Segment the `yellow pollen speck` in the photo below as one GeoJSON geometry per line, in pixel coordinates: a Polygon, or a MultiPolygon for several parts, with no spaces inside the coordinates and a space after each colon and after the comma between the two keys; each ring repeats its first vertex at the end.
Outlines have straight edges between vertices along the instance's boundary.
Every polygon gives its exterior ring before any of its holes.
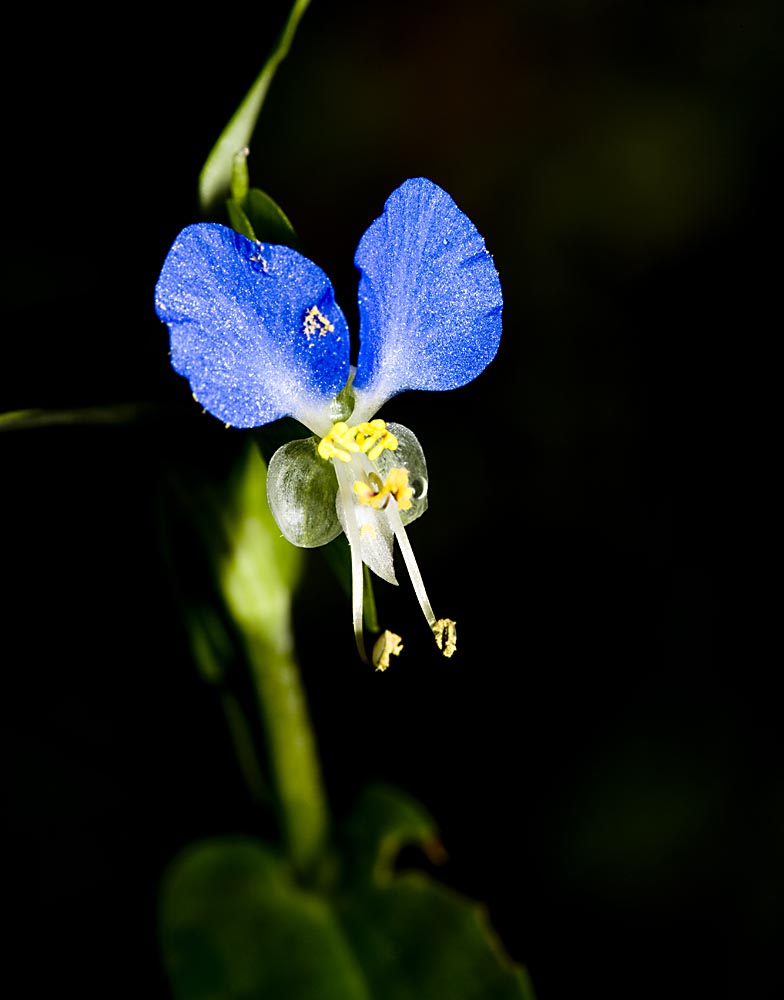
{"type": "Polygon", "coordinates": [[[303,330],[308,340],[315,335],[324,336],[329,332],[334,332],[334,326],[320,311],[317,306],[313,305],[306,313],[303,322],[303,330]]]}
{"type": "Polygon", "coordinates": [[[263,244],[257,242],[258,250],[257,254],[252,255],[250,259],[252,262],[260,264],[262,272],[265,274],[269,274],[268,267],[268,263],[265,258],[261,254],[261,252],[264,248],[263,244]]]}

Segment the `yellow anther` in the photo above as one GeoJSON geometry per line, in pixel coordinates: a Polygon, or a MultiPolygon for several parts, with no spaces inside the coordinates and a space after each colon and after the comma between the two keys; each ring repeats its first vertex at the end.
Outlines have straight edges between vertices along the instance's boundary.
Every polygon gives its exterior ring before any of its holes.
{"type": "Polygon", "coordinates": [[[440,619],[433,623],[431,627],[438,647],[445,657],[450,658],[456,650],[456,624],[453,620],[447,619],[440,619]]]}
{"type": "Polygon", "coordinates": [[[368,422],[363,422],[352,427],[342,421],[335,423],[328,434],[319,442],[318,453],[325,460],[336,458],[345,462],[350,461],[351,453],[361,452],[367,454],[371,461],[375,461],[385,449],[394,450],[398,447],[398,439],[387,429],[384,421],[378,418],[368,422]]]}
{"type": "Polygon", "coordinates": [[[394,434],[387,430],[385,423],[382,419],[377,418],[371,421],[360,423],[353,428],[355,440],[362,452],[367,454],[371,461],[375,461],[385,449],[394,450],[398,447],[398,441],[394,434]]]}
{"type": "Polygon", "coordinates": [[[403,648],[400,636],[386,629],[375,643],[372,654],[372,661],[375,666],[376,671],[385,671],[390,667],[390,655],[398,656],[403,648]]]}
{"type": "Polygon", "coordinates": [[[391,468],[384,487],[395,500],[400,510],[406,510],[412,508],[411,498],[413,495],[413,489],[408,486],[408,470],[404,468],[391,468]]]}
{"type": "Polygon", "coordinates": [[[318,454],[325,460],[336,458],[344,462],[350,462],[352,453],[357,453],[360,449],[354,438],[354,429],[349,427],[345,422],[341,421],[334,424],[326,436],[318,443],[318,454]]]}
{"type": "Polygon", "coordinates": [[[391,468],[385,483],[381,484],[377,476],[371,473],[370,482],[362,481],[357,481],[352,485],[360,503],[381,510],[386,507],[390,497],[394,498],[400,510],[409,510],[412,506],[411,499],[414,490],[408,486],[408,470],[404,468],[391,468]]]}
{"type": "Polygon", "coordinates": [[[304,317],[303,324],[304,333],[308,340],[315,335],[322,336],[326,336],[327,332],[334,332],[334,326],[320,311],[317,306],[313,305],[307,312],[304,317]]]}

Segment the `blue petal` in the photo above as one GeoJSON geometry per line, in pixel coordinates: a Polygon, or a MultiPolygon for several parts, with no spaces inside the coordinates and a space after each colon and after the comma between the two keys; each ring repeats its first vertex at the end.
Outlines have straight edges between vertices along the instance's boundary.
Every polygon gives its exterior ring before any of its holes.
{"type": "Polygon", "coordinates": [[[288,247],[256,243],[219,224],[196,224],[181,231],[165,260],[156,289],[156,313],[170,327],[172,363],[176,371],[188,378],[194,395],[204,408],[227,424],[238,427],[254,427],[290,414],[320,434],[330,427],[327,405],[346,383],[349,369],[349,336],[344,316],[336,304],[329,280],[316,265],[288,247]]]}
{"type": "Polygon", "coordinates": [[[446,192],[425,178],[408,179],[387,200],[383,213],[362,236],[354,260],[359,270],[360,348],[354,387],[359,397],[355,416],[374,412],[385,399],[405,389],[445,390],[459,387],[475,378],[495,356],[501,333],[502,294],[497,271],[477,229],[446,192]]]}

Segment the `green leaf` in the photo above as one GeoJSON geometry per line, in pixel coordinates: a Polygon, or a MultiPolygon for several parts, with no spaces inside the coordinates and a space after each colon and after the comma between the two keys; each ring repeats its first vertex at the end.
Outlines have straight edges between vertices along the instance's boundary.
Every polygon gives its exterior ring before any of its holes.
{"type": "Polygon", "coordinates": [[[246,214],[253,226],[259,240],[263,242],[282,244],[296,249],[300,247],[299,239],[290,221],[283,211],[271,197],[262,190],[255,188],[251,188],[248,193],[245,209],[246,214]]]}
{"type": "Polygon", "coordinates": [[[206,161],[199,177],[199,201],[202,214],[206,217],[211,217],[225,199],[229,196],[235,155],[249,145],[257,120],[273,78],[279,65],[288,53],[301,18],[309,5],[310,0],[295,0],[284,28],[273,50],[260,73],[217,141],[206,161]]]}
{"type": "Polygon", "coordinates": [[[228,199],[226,203],[230,226],[246,237],[263,243],[280,244],[299,250],[301,245],[296,233],[287,216],[272,198],[261,190],[254,188],[249,190],[244,206],[236,199],[228,199]]]}
{"type": "Polygon", "coordinates": [[[37,429],[63,425],[74,426],[106,425],[125,424],[155,416],[158,409],[154,403],[129,403],[123,404],[57,410],[29,409],[0,413],[0,431],[37,429]]]}
{"type": "Polygon", "coordinates": [[[366,790],[347,825],[349,856],[355,876],[340,908],[341,918],[375,1000],[443,1000],[535,1000],[526,972],[507,958],[482,907],[417,871],[395,872],[395,863],[402,846],[419,844],[431,860],[444,860],[434,821],[420,804],[392,788],[372,787],[366,790]]]}
{"type": "Polygon", "coordinates": [[[339,890],[315,892],[304,889],[269,846],[248,838],[228,838],[204,842],[185,851],[169,868],[162,886],[160,920],[162,956],[178,1000],[419,1000],[535,1000],[524,970],[510,960],[496,938],[483,908],[417,871],[395,872],[395,861],[402,846],[419,843],[432,857],[443,856],[432,819],[419,804],[395,789],[376,787],[367,790],[347,825],[342,869],[350,873],[339,890]]]}
{"type": "Polygon", "coordinates": [[[184,852],[167,871],[162,888],[160,912],[160,936],[163,962],[168,972],[175,1000],[371,1000],[361,970],[347,943],[341,926],[327,900],[296,885],[285,865],[267,845],[249,838],[225,839],[203,842],[184,852]]]}
{"type": "Polygon", "coordinates": [[[482,907],[420,874],[411,872],[398,876],[388,887],[371,891],[348,902],[341,914],[344,926],[368,982],[373,1000],[444,1000],[534,1000],[525,971],[513,965],[503,952],[482,907]]]}
{"type": "Polygon", "coordinates": [[[226,204],[230,225],[238,232],[250,239],[269,243],[286,245],[296,249],[300,248],[299,240],[289,219],[275,201],[266,193],[258,189],[249,187],[247,160],[249,150],[245,148],[235,154],[232,164],[232,170],[230,186],[231,197],[227,199],[226,204]]]}
{"type": "Polygon", "coordinates": [[[364,789],[353,812],[345,825],[347,845],[346,853],[353,885],[384,885],[391,879],[397,856],[403,847],[415,845],[421,848],[432,862],[443,860],[443,852],[435,822],[422,805],[399,790],[383,785],[373,785],[364,789]]]}

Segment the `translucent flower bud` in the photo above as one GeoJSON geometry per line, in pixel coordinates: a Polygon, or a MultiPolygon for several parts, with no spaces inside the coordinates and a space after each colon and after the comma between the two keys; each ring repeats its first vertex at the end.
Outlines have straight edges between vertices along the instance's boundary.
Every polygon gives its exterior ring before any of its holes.
{"type": "Polygon", "coordinates": [[[284,537],[299,547],[310,548],[324,545],[339,535],[341,530],[335,507],[336,477],[333,465],[320,458],[317,451],[318,439],[309,438],[292,441],[280,447],[273,455],[268,467],[267,482],[267,495],[270,509],[284,537]]]}
{"type": "Polygon", "coordinates": [[[394,451],[384,450],[374,463],[382,482],[386,480],[392,468],[405,468],[409,472],[408,485],[412,488],[411,507],[400,511],[401,522],[405,525],[417,519],[428,509],[428,477],[425,457],[421,446],[415,434],[405,426],[395,423],[387,423],[386,428],[397,438],[398,444],[394,451]]]}

